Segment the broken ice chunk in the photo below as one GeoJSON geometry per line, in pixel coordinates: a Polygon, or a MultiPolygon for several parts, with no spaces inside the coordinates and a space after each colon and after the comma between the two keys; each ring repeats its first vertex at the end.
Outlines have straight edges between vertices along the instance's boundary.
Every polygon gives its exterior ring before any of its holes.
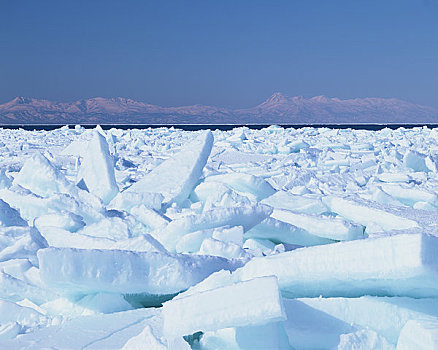
{"type": "Polygon", "coordinates": [[[320,198],[316,197],[297,195],[287,192],[283,191],[279,191],[274,194],[262,200],[261,203],[269,205],[275,208],[281,209],[285,209],[297,212],[305,213],[310,214],[321,214],[328,211],[328,209],[322,202],[320,198]]]}
{"type": "Polygon", "coordinates": [[[158,319],[159,310],[153,308],[143,309],[133,310],[110,314],[83,316],[67,320],[58,325],[54,325],[37,329],[14,339],[0,341],[0,349],[40,349],[44,348],[59,349],[119,349],[131,338],[136,335],[145,327],[149,324],[154,328],[160,329],[161,325],[158,319]]]}
{"type": "Polygon", "coordinates": [[[99,207],[97,208],[90,206],[88,201],[86,202],[79,201],[67,194],[56,193],[48,198],[42,198],[24,189],[18,190],[20,189],[0,189],[0,198],[6,202],[12,207],[19,210],[21,216],[26,220],[31,222],[37,217],[55,212],[71,212],[82,217],[86,223],[94,222],[103,217],[99,207]]]}
{"type": "Polygon", "coordinates": [[[32,227],[0,227],[0,261],[4,261],[10,259],[17,259],[26,258],[35,265],[38,266],[38,262],[36,256],[36,252],[40,249],[48,246],[46,241],[36,229],[32,227]]]}
{"type": "Polygon", "coordinates": [[[255,200],[259,201],[274,194],[276,191],[267,181],[260,177],[248,174],[242,173],[228,173],[217,175],[209,176],[204,179],[205,183],[211,182],[222,183],[228,186],[239,193],[250,194],[255,200]]]}
{"type": "Polygon", "coordinates": [[[39,312],[31,308],[19,305],[13,302],[5,300],[0,300],[0,324],[8,322],[15,321],[19,323],[20,325],[28,327],[34,327],[42,325],[48,323],[48,318],[39,312]]]}
{"type": "Polygon", "coordinates": [[[245,206],[229,208],[218,208],[206,211],[198,215],[188,215],[171,221],[164,229],[157,232],[154,236],[170,251],[175,251],[178,241],[186,234],[191,232],[224,226],[243,226],[244,230],[248,230],[262,221],[270,214],[272,209],[269,206],[259,204],[252,206],[245,206]]]}
{"type": "Polygon", "coordinates": [[[230,259],[237,259],[249,257],[247,253],[241,246],[231,242],[225,242],[211,238],[205,238],[202,243],[199,250],[199,254],[205,255],[218,256],[224,257],[230,259]]]}
{"type": "Polygon", "coordinates": [[[29,283],[25,282],[10,275],[6,273],[0,271],[0,299],[12,301],[17,302],[22,300],[26,298],[38,305],[48,301],[56,297],[56,294],[48,290],[43,289],[29,283]]]}
{"type": "MultiPolygon", "coordinates": [[[[366,296],[358,298],[301,298],[297,300],[283,300],[287,313],[298,321],[302,318],[299,312],[302,309],[296,307],[298,303],[310,308],[316,312],[326,315],[325,317],[333,317],[339,322],[345,322],[345,324],[358,326],[373,330],[383,336],[391,343],[395,345],[402,329],[406,322],[412,319],[421,319],[438,316],[438,304],[435,298],[419,298],[421,299],[402,297],[377,297],[366,296]]],[[[352,331],[345,331],[342,333],[348,333],[352,331]]]]}
{"type": "Polygon", "coordinates": [[[149,208],[157,210],[161,209],[162,203],[164,198],[162,194],[158,193],[142,192],[125,191],[118,194],[110,203],[108,207],[110,209],[124,210],[130,212],[133,207],[140,206],[145,206],[149,208]]]}
{"type": "Polygon", "coordinates": [[[27,226],[27,225],[26,221],[22,219],[18,211],[17,210],[10,207],[9,204],[0,199],[0,227],[9,226],[27,226]]]}
{"type": "Polygon", "coordinates": [[[438,318],[434,317],[435,318],[430,317],[430,318],[421,319],[417,320],[410,320],[406,323],[401,332],[398,341],[396,350],[413,350],[411,349],[421,350],[438,349],[438,318]]]}
{"type": "Polygon", "coordinates": [[[412,187],[404,186],[397,184],[382,184],[381,187],[385,192],[401,202],[407,205],[412,206],[417,202],[426,202],[434,206],[438,207],[438,197],[434,192],[430,191],[416,187],[412,187]]]}
{"type": "Polygon", "coordinates": [[[48,197],[56,193],[72,193],[74,196],[78,190],[59,170],[55,168],[47,158],[41,154],[37,152],[25,162],[19,173],[14,178],[13,184],[17,184],[25,188],[42,197],[48,197]]]}
{"type": "MultiPolygon", "coordinates": [[[[223,226],[215,228],[202,230],[191,232],[185,235],[180,239],[176,245],[176,251],[180,253],[195,253],[199,251],[204,240],[209,238],[213,238],[219,241],[228,243],[232,243],[238,247],[241,247],[243,243],[243,226],[235,226],[230,228],[229,226],[223,226]]],[[[215,253],[210,255],[216,255],[215,253]]]]}
{"type": "Polygon", "coordinates": [[[179,153],[162,163],[125,191],[138,193],[149,192],[161,193],[164,197],[164,204],[167,205],[173,202],[180,204],[187,199],[200,177],[211,151],[213,144],[213,136],[211,131],[204,131],[195,140],[183,147],[179,153]]]}
{"type": "Polygon", "coordinates": [[[131,208],[130,213],[134,217],[140,222],[146,226],[152,228],[150,229],[157,230],[162,229],[170,223],[170,219],[156,211],[144,205],[134,206],[136,207],[131,208]]]}
{"type": "MultiPolygon", "coordinates": [[[[155,336],[151,327],[148,324],[141,333],[129,339],[123,347],[122,350],[142,350],[146,349],[157,350],[168,350],[168,347],[155,336]]],[[[190,347],[186,342],[188,350],[190,347]]]]}
{"type": "Polygon", "coordinates": [[[290,345],[282,322],[274,322],[259,326],[252,326],[229,328],[220,329],[216,331],[205,332],[200,339],[200,350],[234,349],[245,350],[265,349],[274,350],[288,350],[292,349],[290,345]]]}
{"type": "Polygon", "coordinates": [[[41,279],[49,287],[65,294],[106,292],[110,293],[167,295],[177,293],[199,282],[215,271],[222,269],[235,269],[243,264],[238,261],[231,261],[220,257],[202,256],[174,255],[156,252],[137,252],[117,250],[104,250],[57,248],[47,248],[38,251],[41,279]]]}
{"type": "Polygon", "coordinates": [[[304,230],[313,235],[334,240],[351,240],[361,238],[363,238],[364,228],[362,225],[352,223],[336,217],[327,217],[298,213],[282,209],[275,209],[271,215],[272,218],[288,223],[303,229],[304,230]]]}
{"type": "Polygon", "coordinates": [[[393,230],[400,230],[419,227],[419,224],[415,221],[403,215],[397,215],[396,211],[385,210],[383,205],[379,206],[374,203],[351,198],[344,198],[333,196],[323,197],[323,202],[329,207],[331,211],[336,213],[348,219],[366,226],[373,224],[379,226],[383,229],[388,231],[393,230]]]}
{"type": "Polygon", "coordinates": [[[283,293],[289,297],[312,296],[338,296],[355,297],[363,295],[376,295],[426,297],[438,297],[438,260],[435,253],[438,248],[438,237],[419,233],[413,233],[337,243],[332,244],[299,249],[267,257],[256,257],[234,273],[242,280],[262,276],[274,275],[278,277],[280,287],[283,293]]]}
{"type": "Polygon", "coordinates": [[[304,246],[308,246],[332,243],[335,242],[331,239],[330,239],[311,234],[303,228],[298,227],[289,223],[278,220],[271,217],[269,217],[245,233],[245,238],[267,239],[277,243],[281,243],[294,244],[304,246]]]}
{"type": "Polygon", "coordinates": [[[57,227],[71,232],[75,232],[84,227],[85,224],[81,216],[65,211],[62,212],[58,213],[47,214],[40,216],[34,220],[34,226],[38,228],[41,232],[41,228],[49,226],[50,227],[57,227]]]}
{"type": "Polygon", "coordinates": [[[106,139],[98,132],[94,131],[92,139],[88,142],[87,150],[84,156],[78,175],[78,184],[83,182],[87,190],[100,198],[104,204],[108,204],[116,195],[120,191],[116,182],[112,156],[111,157],[106,139]]]}
{"type": "Polygon", "coordinates": [[[418,152],[411,150],[410,150],[404,155],[403,160],[403,162],[404,166],[418,172],[428,172],[429,170],[425,162],[426,156],[418,152]]]}
{"type": "Polygon", "coordinates": [[[164,327],[162,332],[171,339],[177,336],[189,335],[199,331],[210,331],[228,327],[255,326],[284,320],[285,316],[276,278],[272,276],[268,277],[258,278],[211,290],[168,301],[163,306],[164,327]]]}
{"type": "Polygon", "coordinates": [[[342,350],[361,349],[366,350],[370,349],[381,350],[395,350],[395,346],[391,344],[383,337],[377,333],[371,330],[366,329],[362,329],[352,333],[344,334],[340,336],[340,342],[337,347],[337,350],[342,350]]]}

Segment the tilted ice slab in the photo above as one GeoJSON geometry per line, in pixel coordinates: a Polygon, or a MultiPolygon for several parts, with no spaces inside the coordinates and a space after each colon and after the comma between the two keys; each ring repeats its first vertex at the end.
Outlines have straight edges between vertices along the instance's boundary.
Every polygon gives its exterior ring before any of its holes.
{"type": "Polygon", "coordinates": [[[389,342],[395,345],[403,327],[408,320],[438,317],[438,304],[437,299],[428,298],[418,299],[403,297],[375,297],[366,296],[358,298],[302,298],[295,300],[283,300],[287,314],[293,319],[296,325],[304,315],[299,313],[304,307],[311,308],[314,314],[319,313],[325,314],[325,317],[332,317],[346,325],[353,325],[362,327],[373,330],[384,336],[389,342]]]}
{"type": "Polygon", "coordinates": [[[426,202],[434,206],[438,207],[438,196],[433,192],[418,188],[399,185],[400,184],[381,184],[381,187],[385,192],[401,202],[408,205],[413,206],[417,202],[426,202]]]}
{"type": "Polygon", "coordinates": [[[56,193],[67,193],[76,196],[80,189],[78,188],[72,183],[57,169],[53,166],[49,160],[40,153],[36,152],[26,161],[18,174],[14,178],[13,184],[17,184],[25,188],[42,197],[48,197],[56,193]]]}
{"type": "Polygon", "coordinates": [[[162,325],[157,309],[148,308],[122,312],[106,315],[82,316],[66,321],[61,324],[43,328],[34,331],[23,335],[15,339],[0,341],[0,348],[5,349],[22,349],[35,350],[44,348],[61,349],[120,349],[131,337],[138,335],[147,325],[152,326],[153,330],[161,331],[162,325]]]}
{"type": "Polygon", "coordinates": [[[414,349],[419,350],[438,349],[438,318],[426,318],[424,319],[414,320],[410,320],[406,323],[401,332],[397,345],[397,350],[410,350],[414,349]]]}
{"type": "Polygon", "coordinates": [[[144,205],[140,205],[135,207],[131,208],[130,213],[136,220],[140,222],[144,225],[154,230],[162,229],[170,223],[170,219],[158,212],[144,205]]]}
{"type": "Polygon", "coordinates": [[[85,140],[73,140],[67,147],[61,151],[60,155],[66,155],[79,157],[83,157],[86,151],[88,144],[89,143],[85,140]]]}
{"type": "Polygon", "coordinates": [[[180,204],[187,199],[200,177],[210,154],[213,144],[213,136],[211,131],[204,131],[196,139],[182,148],[181,151],[171,158],[165,161],[155,168],[136,183],[126,190],[129,192],[152,192],[161,193],[164,197],[164,205],[174,202],[180,204]]]}
{"type": "Polygon", "coordinates": [[[356,197],[348,197],[344,198],[333,196],[323,197],[323,202],[329,207],[331,211],[336,213],[348,219],[366,226],[372,225],[376,225],[380,227],[385,231],[410,229],[411,228],[421,227],[423,222],[430,223],[434,221],[438,224],[438,218],[436,214],[422,211],[418,211],[413,209],[380,204],[380,203],[363,200],[356,197]]]}
{"type": "Polygon", "coordinates": [[[313,197],[296,195],[288,192],[282,191],[278,191],[272,195],[262,200],[261,203],[266,204],[278,209],[285,209],[297,212],[305,213],[310,214],[321,214],[327,211],[328,209],[322,202],[320,198],[313,197]]]}
{"type": "Polygon", "coordinates": [[[337,217],[325,217],[294,212],[289,210],[279,209],[275,209],[271,215],[272,218],[294,225],[305,230],[311,234],[322,237],[334,240],[349,240],[363,238],[364,227],[358,224],[352,223],[337,217]]]}
{"type": "Polygon", "coordinates": [[[291,345],[296,349],[332,349],[336,348],[340,341],[340,335],[353,332],[358,328],[353,325],[309,306],[297,299],[283,299],[283,303],[287,319],[283,324],[291,345]]]}
{"type": "Polygon", "coordinates": [[[15,209],[10,207],[9,204],[0,199],[0,227],[11,226],[27,226],[27,225],[26,221],[22,219],[19,212],[15,209]]]}
{"type": "Polygon", "coordinates": [[[101,198],[104,204],[108,204],[116,195],[120,191],[116,182],[113,163],[113,159],[110,154],[107,141],[101,134],[96,131],[94,131],[92,139],[89,142],[78,175],[78,183],[81,184],[83,182],[88,190],[99,198],[101,198]]]}
{"type": "Polygon", "coordinates": [[[285,222],[269,217],[245,233],[245,238],[267,239],[276,243],[281,243],[294,244],[304,246],[308,246],[332,243],[334,242],[333,240],[321,237],[311,234],[306,230],[285,222]]]}
{"type": "Polygon", "coordinates": [[[21,301],[26,298],[37,304],[41,304],[50,300],[54,299],[57,295],[53,292],[36,286],[32,284],[26,282],[14,277],[9,274],[0,271],[0,299],[12,301],[17,302],[21,301]]]}
{"type": "Polygon", "coordinates": [[[262,277],[186,296],[180,296],[163,304],[164,334],[170,338],[178,336],[189,335],[199,331],[210,331],[228,327],[251,326],[261,325],[272,322],[281,321],[285,319],[283,307],[276,277],[262,277]]]}
{"type": "Polygon", "coordinates": [[[252,206],[243,206],[231,208],[217,208],[195,215],[189,215],[173,220],[163,229],[158,231],[154,236],[170,251],[174,251],[179,240],[187,233],[223,226],[243,226],[245,231],[250,229],[259,223],[271,214],[272,208],[266,205],[257,204],[252,206]]]}
{"type": "Polygon", "coordinates": [[[61,228],[53,227],[41,227],[40,232],[47,241],[50,247],[63,248],[94,249],[125,250],[137,252],[149,252],[156,251],[166,253],[166,249],[154,238],[148,234],[137,236],[133,238],[119,240],[115,240],[108,238],[91,236],[78,233],[72,233],[61,228]]]}
{"type": "Polygon", "coordinates": [[[419,233],[412,233],[331,244],[300,249],[271,256],[255,258],[234,273],[240,280],[244,280],[256,277],[274,275],[278,277],[280,287],[283,293],[289,297],[320,296],[340,296],[353,297],[367,295],[409,296],[414,297],[438,297],[438,260],[436,253],[438,246],[438,237],[419,233]]]}
{"type": "Polygon", "coordinates": [[[167,295],[180,292],[199,282],[215,271],[223,269],[235,269],[243,264],[238,261],[231,261],[223,258],[206,256],[172,255],[158,252],[138,252],[115,250],[91,250],[67,248],[46,248],[38,251],[41,279],[47,286],[64,294],[107,292],[127,294],[140,294],[167,295]]]}

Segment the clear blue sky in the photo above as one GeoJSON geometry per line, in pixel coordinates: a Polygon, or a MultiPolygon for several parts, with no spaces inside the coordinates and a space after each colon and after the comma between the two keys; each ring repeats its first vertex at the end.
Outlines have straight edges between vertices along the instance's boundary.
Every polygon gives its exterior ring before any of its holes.
{"type": "Polygon", "coordinates": [[[344,97],[395,97],[438,108],[438,0],[320,1],[233,0],[121,1],[0,0],[0,104],[18,95],[64,101],[100,96],[107,97],[120,96],[166,106],[184,105],[197,103],[230,107],[244,107],[256,105],[277,90],[289,95],[344,97]]]}

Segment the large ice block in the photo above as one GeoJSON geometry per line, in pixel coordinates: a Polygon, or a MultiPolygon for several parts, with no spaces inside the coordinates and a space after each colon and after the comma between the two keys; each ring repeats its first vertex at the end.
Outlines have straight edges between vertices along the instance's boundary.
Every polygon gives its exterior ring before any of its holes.
{"type": "Polygon", "coordinates": [[[210,331],[228,327],[253,326],[284,320],[285,316],[276,278],[271,276],[258,278],[198,293],[168,301],[163,306],[164,325],[163,330],[164,334],[170,338],[178,336],[189,335],[199,331],[210,331]]]}
{"type": "Polygon", "coordinates": [[[138,252],[115,250],[95,250],[60,248],[46,248],[38,251],[41,278],[47,286],[64,294],[108,292],[127,294],[137,294],[166,295],[177,293],[201,281],[213,272],[222,269],[228,269],[232,270],[242,265],[239,261],[232,261],[219,257],[201,256],[173,255],[157,252],[138,252]]]}
{"type": "Polygon", "coordinates": [[[102,199],[104,204],[108,204],[116,195],[120,191],[116,182],[112,155],[111,157],[106,139],[98,132],[94,131],[92,139],[88,142],[87,150],[84,156],[78,175],[78,183],[81,184],[82,180],[89,192],[90,192],[102,199]]]}
{"type": "Polygon", "coordinates": [[[183,147],[179,153],[165,161],[155,168],[136,183],[126,190],[130,192],[152,192],[161,193],[164,197],[164,204],[166,205],[172,202],[181,203],[188,197],[199,179],[209,156],[213,145],[213,136],[211,131],[204,131],[195,140],[183,147]]]}
{"type": "Polygon", "coordinates": [[[271,256],[254,258],[243,267],[235,272],[243,280],[256,277],[274,275],[278,277],[281,290],[286,295],[291,297],[310,296],[340,296],[353,297],[365,295],[427,297],[438,297],[438,259],[436,253],[438,246],[438,237],[420,233],[411,233],[330,244],[300,249],[271,256]]]}

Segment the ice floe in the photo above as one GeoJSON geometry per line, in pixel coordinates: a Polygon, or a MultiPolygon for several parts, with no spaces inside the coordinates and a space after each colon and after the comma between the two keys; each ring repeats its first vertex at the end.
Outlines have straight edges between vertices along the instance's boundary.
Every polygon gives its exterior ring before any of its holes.
{"type": "Polygon", "coordinates": [[[207,349],[432,349],[438,346],[438,143],[437,129],[419,128],[375,131],[321,128],[284,129],[278,126],[255,130],[244,127],[228,131],[184,131],[173,128],[125,129],[88,129],[79,126],[48,131],[0,130],[0,349],[207,349]]]}

